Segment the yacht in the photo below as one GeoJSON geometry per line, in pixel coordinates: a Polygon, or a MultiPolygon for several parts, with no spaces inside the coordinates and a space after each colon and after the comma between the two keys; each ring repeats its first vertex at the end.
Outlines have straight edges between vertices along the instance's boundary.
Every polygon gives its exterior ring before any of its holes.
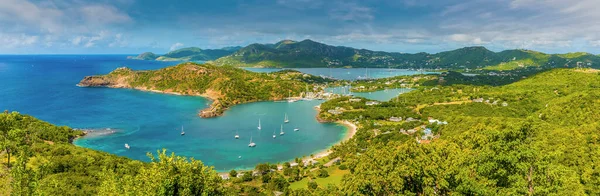
{"type": "Polygon", "coordinates": [[[295,128],[294,131],[299,131],[299,129],[297,128],[295,128]]]}
{"type": "Polygon", "coordinates": [[[249,145],[247,146],[251,147],[255,147],[257,145],[253,142],[252,141],[252,136],[251,136],[249,145]]]}
{"type": "Polygon", "coordinates": [[[262,129],[260,120],[259,118],[258,125],[257,129],[260,130],[262,129]]]}
{"type": "Polygon", "coordinates": [[[125,145],[124,145],[126,149],[130,149],[130,147],[126,142],[125,145]]]}
{"type": "Polygon", "coordinates": [[[237,131],[236,132],[235,139],[239,139],[240,137],[237,131]]]}

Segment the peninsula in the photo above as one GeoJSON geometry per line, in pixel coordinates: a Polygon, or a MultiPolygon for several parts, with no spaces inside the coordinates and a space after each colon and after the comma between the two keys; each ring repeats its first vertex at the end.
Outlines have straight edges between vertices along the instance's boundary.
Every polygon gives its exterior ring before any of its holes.
{"type": "Polygon", "coordinates": [[[79,82],[78,87],[96,87],[125,88],[164,93],[182,95],[200,96],[208,98],[213,101],[209,108],[203,110],[198,114],[204,118],[219,116],[229,107],[236,104],[259,101],[274,100],[281,100],[288,97],[300,97],[308,87],[313,85],[333,81],[324,78],[290,70],[286,70],[270,73],[257,73],[229,66],[216,66],[209,64],[199,64],[189,62],[157,70],[147,71],[135,71],[125,67],[118,68],[106,75],[92,76],[86,76],[79,82]]]}

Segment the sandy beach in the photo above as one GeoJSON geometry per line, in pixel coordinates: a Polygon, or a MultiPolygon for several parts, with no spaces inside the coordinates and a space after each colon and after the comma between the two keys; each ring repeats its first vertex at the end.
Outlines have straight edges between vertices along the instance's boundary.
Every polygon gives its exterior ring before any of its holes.
{"type": "MultiPolygon", "coordinates": [[[[340,124],[346,127],[347,131],[345,137],[337,143],[332,146],[334,146],[350,139],[355,135],[357,130],[357,126],[354,124],[348,121],[336,121],[336,123],[340,124]]],[[[313,153],[313,157],[308,156],[303,159],[305,162],[310,160],[323,158],[331,154],[331,147],[327,149],[325,149],[314,154],[313,153]]]]}

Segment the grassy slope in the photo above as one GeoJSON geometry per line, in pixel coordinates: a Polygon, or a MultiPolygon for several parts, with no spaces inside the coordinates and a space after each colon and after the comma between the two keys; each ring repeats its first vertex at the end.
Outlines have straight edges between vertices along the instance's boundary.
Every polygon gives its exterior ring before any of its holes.
{"type": "Polygon", "coordinates": [[[279,100],[289,96],[298,96],[305,90],[306,86],[315,83],[321,83],[329,80],[295,71],[283,71],[271,73],[257,73],[241,69],[228,66],[216,66],[209,64],[183,63],[178,65],[157,70],[149,71],[133,71],[129,69],[118,69],[107,75],[98,77],[121,85],[112,85],[112,86],[150,90],[188,95],[202,95],[210,98],[214,100],[210,110],[219,115],[228,107],[236,104],[257,101],[268,100],[279,100]]]}
{"type": "MultiPolygon", "coordinates": [[[[321,187],[325,187],[330,184],[332,185],[336,185],[336,186],[341,184],[343,176],[350,173],[350,171],[348,170],[341,170],[336,167],[331,167],[324,169],[329,172],[329,176],[325,178],[321,178],[311,179],[314,181],[321,187]]],[[[293,183],[291,183],[289,188],[294,190],[301,189],[306,189],[307,187],[307,183],[311,180],[307,178],[305,178],[301,180],[293,183]]]]}

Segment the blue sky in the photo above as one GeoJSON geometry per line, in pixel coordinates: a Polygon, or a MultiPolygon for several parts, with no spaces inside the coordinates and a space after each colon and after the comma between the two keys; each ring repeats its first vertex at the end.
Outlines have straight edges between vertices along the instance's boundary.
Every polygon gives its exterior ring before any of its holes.
{"type": "Polygon", "coordinates": [[[82,0],[0,0],[0,54],[131,54],[149,51],[160,53],[183,47],[218,48],[228,46],[243,46],[253,43],[273,43],[283,39],[303,40],[310,39],[328,44],[395,52],[438,52],[468,46],[484,46],[495,51],[518,48],[532,49],[550,53],[582,51],[600,54],[600,12],[596,10],[600,5],[600,0],[371,0],[356,1],[352,0],[231,0],[209,1],[103,0],[90,1],[82,0]]]}

